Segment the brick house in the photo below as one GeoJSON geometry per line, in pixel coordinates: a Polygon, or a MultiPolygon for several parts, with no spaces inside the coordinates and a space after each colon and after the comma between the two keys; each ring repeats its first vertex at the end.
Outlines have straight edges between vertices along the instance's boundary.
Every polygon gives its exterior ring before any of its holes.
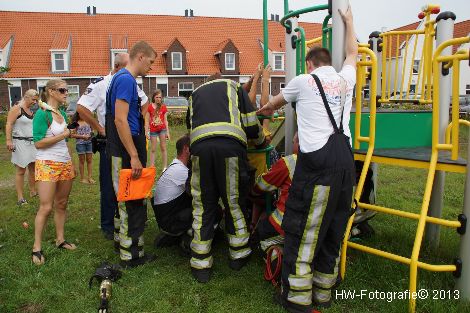
{"type": "MultiPolygon", "coordinates": [[[[0,11],[0,65],[11,69],[0,77],[0,111],[6,111],[29,88],[40,89],[51,78],[58,77],[66,80],[70,89],[69,102],[76,101],[85,90],[88,84],[96,78],[108,74],[112,67],[114,55],[120,52],[127,51],[136,41],[145,40],[154,47],[158,54],[155,64],[147,77],[138,77],[138,82],[146,93],[150,94],[157,88],[162,89],[167,96],[187,96],[196,88],[202,84],[209,75],[219,71],[226,77],[242,82],[246,82],[263,59],[262,41],[263,35],[262,20],[254,19],[184,16],[145,15],[127,14],[98,14],[23,12],[0,11]]],[[[285,74],[284,69],[284,29],[278,22],[269,21],[269,34],[270,62],[274,68],[271,80],[271,94],[276,95],[283,86],[285,74]]],[[[319,37],[321,33],[321,23],[300,23],[309,38],[319,37]]]]}

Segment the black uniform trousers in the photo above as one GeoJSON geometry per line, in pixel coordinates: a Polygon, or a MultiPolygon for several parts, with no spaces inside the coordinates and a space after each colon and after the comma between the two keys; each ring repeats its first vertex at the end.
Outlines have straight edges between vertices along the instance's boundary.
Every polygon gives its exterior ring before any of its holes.
{"type": "Polygon", "coordinates": [[[178,236],[186,232],[191,229],[192,219],[192,197],[185,192],[183,192],[180,196],[166,203],[155,205],[152,197],[152,206],[158,226],[164,232],[172,236],[178,236]]]}
{"type": "Polygon", "coordinates": [[[319,150],[308,153],[299,152],[295,172],[286,205],[286,211],[283,218],[282,227],[285,233],[284,256],[282,270],[282,296],[288,300],[287,304],[301,312],[310,312],[312,300],[318,303],[324,303],[331,300],[331,288],[335,284],[338,272],[339,254],[347,223],[351,213],[351,203],[353,187],[355,183],[355,174],[353,156],[348,138],[340,130],[331,135],[326,144],[319,150]]]}
{"type": "MultiPolygon", "coordinates": [[[[119,228],[115,228],[115,232],[119,230],[119,234],[115,233],[115,238],[119,238],[119,245],[120,257],[122,261],[130,261],[144,256],[144,241],[143,234],[147,217],[146,199],[139,199],[123,202],[119,202],[118,206],[119,212],[116,212],[115,220],[119,220],[119,228]]],[[[117,195],[119,176],[118,169],[131,169],[131,158],[124,148],[120,157],[111,157],[113,180],[113,185],[117,195]]],[[[145,167],[147,158],[145,137],[143,133],[140,135],[132,136],[142,166],[145,167]]]]}
{"type": "Polygon", "coordinates": [[[229,245],[230,259],[238,259],[247,257],[252,253],[248,244],[249,238],[249,233],[246,221],[246,202],[249,186],[248,165],[246,148],[241,143],[234,139],[223,137],[214,137],[191,144],[192,164],[191,191],[193,199],[193,221],[192,226],[194,235],[191,245],[191,267],[195,269],[206,269],[212,267],[213,260],[211,250],[212,241],[214,236],[214,227],[219,215],[219,199],[221,199],[225,209],[225,224],[229,245]]]}

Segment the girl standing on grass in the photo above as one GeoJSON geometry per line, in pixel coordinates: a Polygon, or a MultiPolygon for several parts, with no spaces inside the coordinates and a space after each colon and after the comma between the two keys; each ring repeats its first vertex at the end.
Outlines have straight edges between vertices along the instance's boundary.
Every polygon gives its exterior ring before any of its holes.
{"type": "Polygon", "coordinates": [[[81,119],[78,112],[74,114],[72,121],[78,123],[78,127],[76,129],[76,133],[78,133],[74,136],[76,139],[76,150],[79,157],[79,170],[81,179],[81,183],[88,184],[95,184],[96,182],[92,177],[92,162],[93,156],[91,139],[92,131],[91,126],[81,119]],[[86,179],[84,174],[85,170],[85,160],[87,164],[87,172],[88,176],[86,179]]]}
{"type": "Polygon", "coordinates": [[[75,176],[75,171],[71,156],[71,149],[67,146],[66,139],[72,137],[72,131],[67,128],[67,117],[65,113],[59,106],[66,102],[68,93],[67,85],[65,81],[58,79],[53,79],[48,81],[40,98],[48,103],[40,103],[41,108],[36,113],[33,120],[33,139],[37,150],[35,168],[35,175],[40,203],[35,220],[35,238],[32,253],[32,262],[37,265],[43,264],[45,260],[41,247],[43,230],[54,205],[55,206],[54,219],[56,231],[56,248],[71,250],[77,249],[75,245],[64,240],[64,229],[68,199],[72,186],[72,180],[75,176]]]}
{"type": "Polygon", "coordinates": [[[24,205],[28,204],[23,194],[24,188],[24,177],[27,167],[28,169],[30,197],[33,197],[37,195],[34,176],[35,169],[36,149],[33,142],[33,132],[32,128],[33,122],[33,113],[30,108],[38,101],[39,96],[37,90],[31,89],[26,91],[21,101],[10,109],[7,117],[6,128],[6,144],[8,151],[12,152],[11,162],[15,165],[16,169],[15,184],[17,193],[18,205],[24,205]]]}
{"type": "Polygon", "coordinates": [[[154,166],[155,162],[155,155],[157,143],[157,137],[160,143],[160,148],[162,156],[162,172],[166,169],[167,165],[167,153],[166,140],[170,140],[170,136],[167,117],[168,111],[166,105],[162,101],[162,90],[157,89],[152,96],[152,103],[149,105],[145,120],[146,120],[146,128],[147,138],[151,137],[150,138],[151,143],[150,154],[150,166],[154,166]]]}

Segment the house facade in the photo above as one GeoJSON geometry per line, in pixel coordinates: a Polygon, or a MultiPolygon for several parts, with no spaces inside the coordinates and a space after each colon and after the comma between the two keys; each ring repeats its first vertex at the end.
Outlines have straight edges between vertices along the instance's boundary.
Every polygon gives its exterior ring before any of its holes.
{"type": "MultiPolygon", "coordinates": [[[[247,81],[263,60],[263,35],[262,20],[252,19],[187,16],[120,14],[93,14],[0,11],[0,66],[8,68],[8,72],[0,75],[0,111],[7,111],[11,105],[20,99],[25,91],[31,88],[39,90],[52,78],[65,79],[69,87],[69,102],[77,101],[90,82],[99,77],[107,75],[111,71],[115,54],[122,52],[127,52],[136,41],[146,40],[159,54],[148,76],[137,78],[138,83],[149,96],[158,88],[168,97],[188,97],[194,89],[203,84],[208,76],[219,71],[223,76],[243,83],[247,81]]],[[[271,94],[277,95],[284,86],[285,34],[284,28],[277,21],[269,21],[269,49],[270,60],[273,70],[270,84],[271,94]]],[[[300,23],[309,38],[319,37],[321,33],[321,23],[300,23]]]]}

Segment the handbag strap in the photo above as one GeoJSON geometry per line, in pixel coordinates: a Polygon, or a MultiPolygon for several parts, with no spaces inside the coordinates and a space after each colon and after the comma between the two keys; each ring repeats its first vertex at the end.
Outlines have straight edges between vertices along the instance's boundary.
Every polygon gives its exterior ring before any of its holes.
{"type": "Polygon", "coordinates": [[[344,102],[345,104],[345,91],[343,78],[341,78],[341,108],[342,106],[341,115],[340,125],[339,129],[332,113],[325,94],[324,90],[320,81],[320,80],[317,75],[313,74],[310,75],[314,78],[314,79],[319,90],[326,110],[329,117],[331,123],[334,129],[335,133],[344,133],[343,124],[344,102]]]}

